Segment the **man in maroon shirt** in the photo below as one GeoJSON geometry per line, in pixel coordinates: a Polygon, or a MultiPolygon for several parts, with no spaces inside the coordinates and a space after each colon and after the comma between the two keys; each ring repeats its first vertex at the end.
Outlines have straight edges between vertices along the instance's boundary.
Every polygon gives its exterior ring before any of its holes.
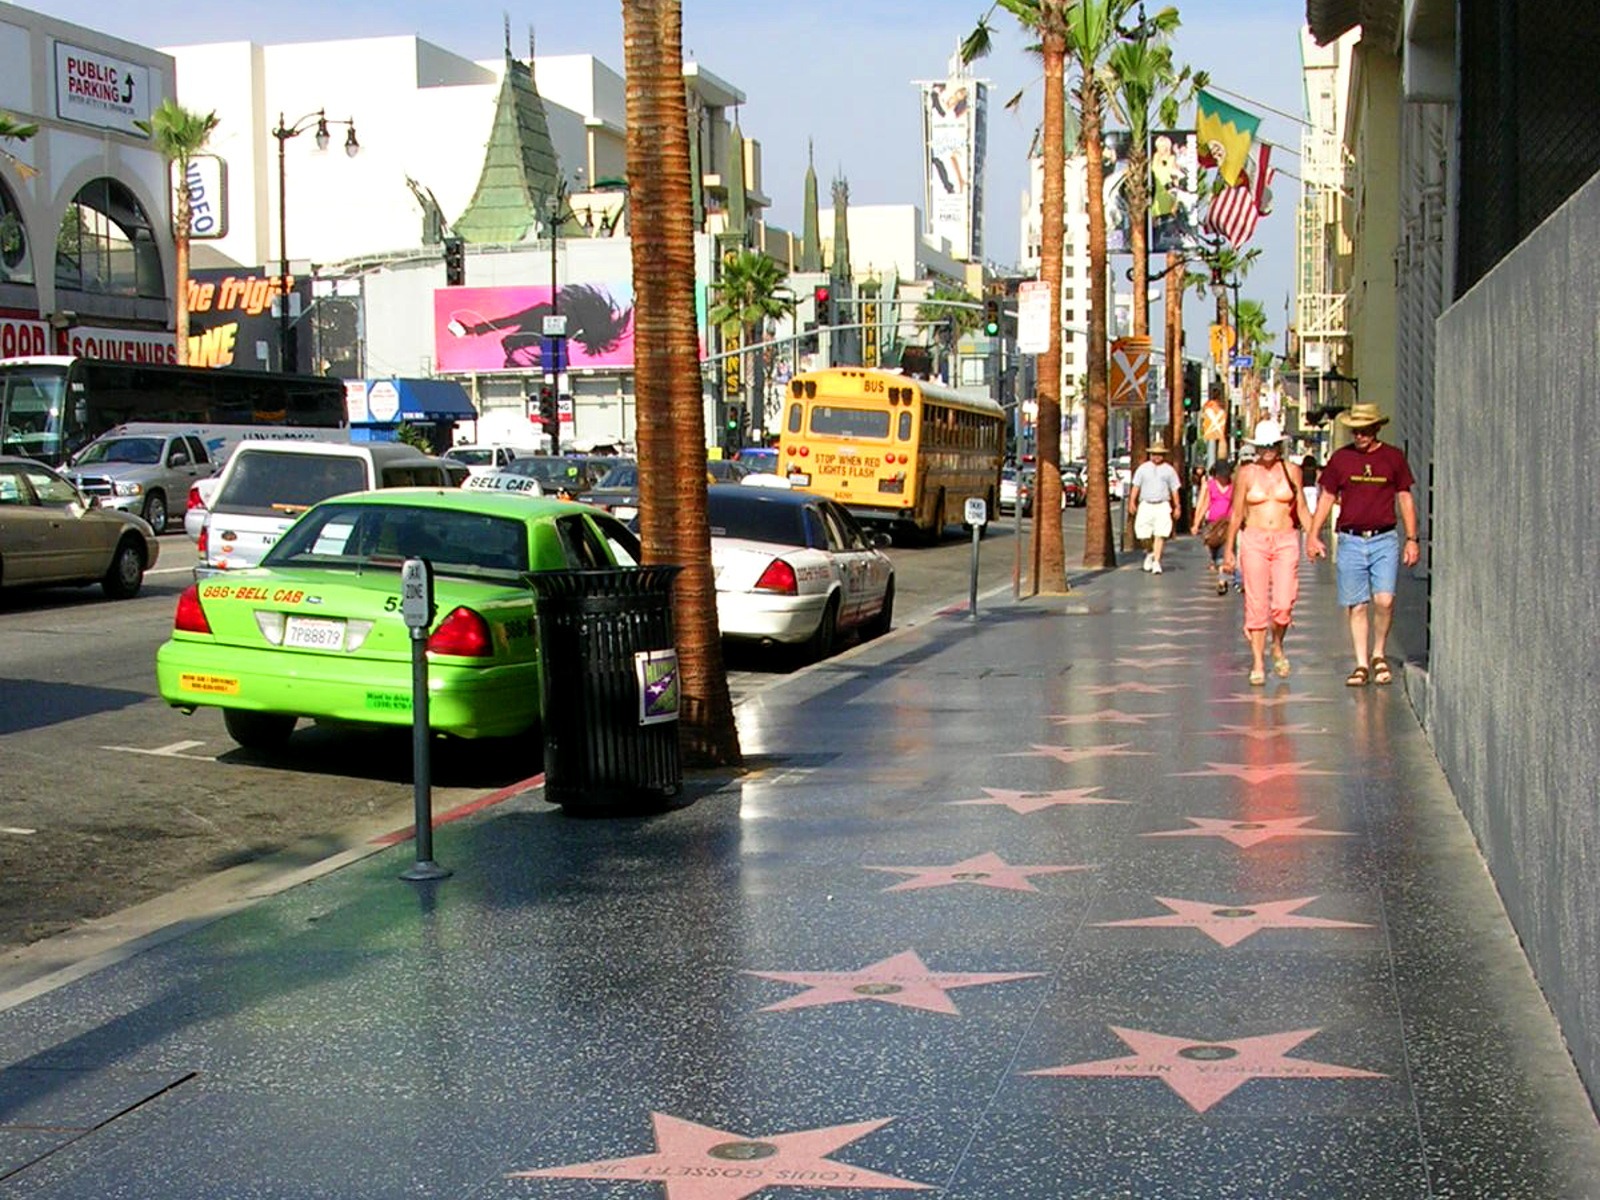
{"type": "Polygon", "coordinates": [[[1391,683],[1394,674],[1384,652],[1391,624],[1399,565],[1414,566],[1419,558],[1415,505],[1410,491],[1414,481],[1403,451],[1378,440],[1379,430],[1388,421],[1373,404],[1357,404],[1337,419],[1351,429],[1352,444],[1336,450],[1318,477],[1320,493],[1307,538],[1307,553],[1313,560],[1327,553],[1319,534],[1337,501],[1341,509],[1336,531],[1340,539],[1336,570],[1340,604],[1346,608],[1357,663],[1345,681],[1348,686],[1391,683]],[[1396,511],[1406,534],[1402,542],[1396,531],[1396,511]]]}

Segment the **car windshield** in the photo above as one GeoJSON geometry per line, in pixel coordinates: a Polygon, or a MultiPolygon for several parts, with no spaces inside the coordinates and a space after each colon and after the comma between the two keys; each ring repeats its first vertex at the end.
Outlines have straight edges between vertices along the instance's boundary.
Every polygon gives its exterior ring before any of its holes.
{"type": "Polygon", "coordinates": [[[480,513],[433,507],[335,501],[314,507],[270,549],[261,562],[264,567],[313,566],[354,569],[373,565],[396,568],[408,558],[427,559],[437,572],[467,574],[479,572],[516,573],[529,570],[529,541],[525,524],[519,521],[480,513]]]}
{"type": "Polygon", "coordinates": [[[792,546],[807,546],[803,507],[792,503],[778,502],[762,494],[761,489],[750,489],[750,495],[727,495],[714,492],[708,498],[708,516],[712,536],[792,546]]]}
{"type": "Polygon", "coordinates": [[[298,511],[336,495],[364,490],[368,486],[363,459],[348,455],[267,452],[244,449],[234,456],[227,481],[213,504],[214,508],[263,514],[298,511]]]}
{"type": "Polygon", "coordinates": [[[707,461],[707,470],[709,475],[718,482],[736,482],[745,477],[749,472],[749,468],[733,461],[720,459],[715,459],[707,461]]]}
{"type": "Polygon", "coordinates": [[[494,450],[487,448],[474,448],[456,447],[447,451],[443,457],[459,462],[468,466],[477,466],[492,465],[494,457],[494,450]]]}
{"type": "Polygon", "coordinates": [[[82,465],[106,463],[155,464],[159,462],[163,443],[162,439],[151,437],[125,437],[98,441],[85,448],[75,461],[75,465],[82,465]]]}
{"type": "Polygon", "coordinates": [[[548,456],[544,457],[519,457],[502,469],[511,473],[530,476],[537,479],[548,489],[564,487],[585,487],[588,481],[580,464],[570,460],[548,456]]]}
{"type": "Polygon", "coordinates": [[[604,489],[633,489],[638,487],[638,474],[637,465],[633,463],[620,463],[610,469],[599,481],[597,487],[604,489]]]}

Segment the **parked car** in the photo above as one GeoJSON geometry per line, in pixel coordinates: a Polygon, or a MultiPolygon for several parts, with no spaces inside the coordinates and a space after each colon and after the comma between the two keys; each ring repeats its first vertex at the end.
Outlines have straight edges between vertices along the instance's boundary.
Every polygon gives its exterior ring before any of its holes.
{"type": "Polygon", "coordinates": [[[358,444],[272,441],[244,445],[234,452],[223,472],[198,542],[200,574],[257,566],[265,553],[303,511],[330,496],[376,488],[428,486],[456,489],[446,466],[439,460],[400,442],[358,444]]]}
{"type": "Polygon", "coordinates": [[[584,505],[484,491],[428,488],[379,490],[335,497],[312,506],[271,548],[257,568],[201,579],[179,597],[171,639],[157,652],[158,687],[163,700],[184,710],[218,707],[235,742],[264,751],[282,746],[300,719],[371,726],[407,726],[411,723],[412,637],[400,614],[400,569],[406,558],[423,557],[432,564],[437,615],[428,638],[430,722],[434,731],[466,739],[523,733],[541,721],[535,594],[527,573],[571,567],[638,565],[639,542],[621,523],[584,505]]]}
{"type": "Polygon", "coordinates": [[[720,631],[724,637],[803,647],[808,658],[821,659],[833,653],[840,633],[857,628],[866,639],[887,633],[892,625],[895,589],[893,563],[881,550],[890,543],[888,533],[867,534],[840,504],[805,492],[716,484],[708,489],[708,509],[720,631]]]}
{"type": "Polygon", "coordinates": [[[1036,476],[1036,469],[1030,466],[1019,469],[1017,480],[1017,502],[1021,507],[1023,516],[1032,516],[1036,476]]]}
{"type": "Polygon", "coordinates": [[[1079,507],[1085,506],[1087,501],[1087,490],[1083,474],[1076,468],[1070,465],[1062,468],[1062,489],[1064,506],[1079,507]]]}
{"type": "MultiPolygon", "coordinates": [[[[714,481],[721,483],[738,483],[755,468],[744,462],[724,459],[707,459],[707,471],[714,481]]],[[[772,465],[776,465],[776,455],[772,465]]]]}
{"type": "Polygon", "coordinates": [[[1002,467],[1000,488],[997,501],[997,507],[1000,513],[1012,513],[1017,505],[1019,468],[1012,466],[1002,467]]]}
{"type": "Polygon", "coordinates": [[[202,439],[192,433],[144,434],[113,433],[97,438],[75,455],[65,475],[86,495],[93,497],[102,509],[130,512],[141,516],[158,534],[164,532],[174,506],[186,503],[193,483],[212,474],[215,466],[202,439]]]}
{"type": "Polygon", "coordinates": [[[735,461],[752,473],[778,474],[778,449],[772,446],[751,446],[740,449],[734,456],[735,461]]]}
{"type": "Polygon", "coordinates": [[[511,446],[496,444],[492,445],[458,444],[445,451],[442,456],[446,460],[462,464],[470,475],[488,474],[501,469],[519,457],[535,453],[533,449],[520,449],[511,446]]]}
{"type": "Polygon", "coordinates": [[[0,588],[99,583],[109,599],[127,599],[139,593],[145,572],[158,562],[159,548],[154,531],[142,518],[120,510],[100,507],[93,498],[83,495],[69,478],[30,458],[0,456],[0,588]]]}

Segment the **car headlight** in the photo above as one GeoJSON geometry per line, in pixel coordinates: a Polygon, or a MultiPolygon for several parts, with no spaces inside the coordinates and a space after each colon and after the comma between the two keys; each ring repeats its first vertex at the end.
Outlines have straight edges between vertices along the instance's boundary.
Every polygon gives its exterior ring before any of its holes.
{"type": "Polygon", "coordinates": [[[112,494],[119,496],[136,496],[143,493],[143,485],[137,482],[119,481],[112,481],[112,494]]]}

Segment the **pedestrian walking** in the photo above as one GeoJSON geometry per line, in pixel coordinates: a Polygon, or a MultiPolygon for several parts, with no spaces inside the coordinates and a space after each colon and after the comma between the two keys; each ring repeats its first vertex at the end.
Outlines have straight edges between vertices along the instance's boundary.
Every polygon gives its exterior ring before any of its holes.
{"type": "Polygon", "coordinates": [[[1302,490],[1306,499],[1307,508],[1314,513],[1317,506],[1319,493],[1318,484],[1320,466],[1315,456],[1308,453],[1303,458],[1301,462],[1302,490]]]}
{"type": "Polygon", "coordinates": [[[1151,540],[1151,550],[1146,554],[1143,566],[1145,571],[1158,575],[1164,573],[1161,560],[1165,542],[1170,537],[1181,510],[1181,481],[1176,471],[1166,460],[1168,450],[1164,442],[1158,438],[1147,449],[1147,460],[1138,467],[1131,479],[1130,502],[1135,510],[1134,533],[1136,540],[1151,540]]]}
{"type": "Polygon", "coordinates": [[[1258,422],[1249,442],[1257,449],[1254,461],[1240,465],[1234,484],[1232,509],[1226,537],[1223,570],[1232,573],[1236,547],[1244,584],[1244,629],[1252,651],[1251,686],[1262,686],[1266,679],[1265,656],[1270,632],[1274,675],[1287,678],[1291,669],[1284,645],[1298,591],[1297,569],[1300,552],[1300,527],[1310,527],[1311,515],[1305,503],[1299,467],[1289,464],[1282,456],[1283,432],[1278,422],[1268,419],[1258,422]]]}
{"type": "Polygon", "coordinates": [[[1219,459],[1205,478],[1202,490],[1195,504],[1190,533],[1201,537],[1210,554],[1212,569],[1217,573],[1216,590],[1219,595],[1227,594],[1230,576],[1221,566],[1233,500],[1233,471],[1231,461],[1219,459]]]}
{"type": "Polygon", "coordinates": [[[1327,552],[1319,535],[1336,501],[1341,509],[1334,534],[1340,539],[1336,567],[1339,602],[1346,610],[1356,664],[1345,681],[1355,688],[1371,682],[1387,686],[1394,674],[1386,655],[1386,640],[1391,627],[1399,565],[1415,566],[1420,556],[1414,500],[1410,490],[1415,482],[1403,451],[1380,440],[1381,427],[1389,421],[1374,404],[1362,403],[1339,415],[1338,422],[1350,428],[1352,443],[1335,451],[1319,474],[1319,500],[1308,530],[1307,552],[1314,560],[1327,552]],[[1397,513],[1405,532],[1403,542],[1396,531],[1397,513]]]}

